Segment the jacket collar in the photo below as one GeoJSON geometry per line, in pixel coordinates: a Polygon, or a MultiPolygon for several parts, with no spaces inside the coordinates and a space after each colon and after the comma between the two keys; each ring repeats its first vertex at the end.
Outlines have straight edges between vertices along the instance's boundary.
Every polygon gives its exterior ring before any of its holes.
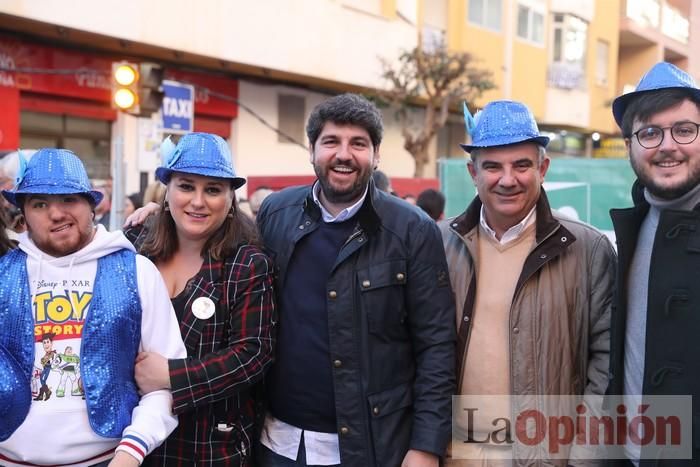
{"type": "Polygon", "coordinates": [[[648,204],[644,196],[644,192],[645,188],[642,184],[639,179],[636,179],[632,186],[631,191],[632,199],[635,206],[644,205],[648,205],[648,204]]]}
{"type": "MultiPolygon", "coordinates": [[[[543,240],[561,224],[553,217],[549,203],[544,189],[541,189],[540,195],[535,207],[536,217],[535,223],[536,225],[536,242],[539,243],[543,240]]],[[[481,200],[477,195],[467,208],[465,212],[460,215],[453,221],[452,226],[456,232],[463,236],[479,225],[480,215],[482,204],[481,200]]]]}
{"type": "MultiPolygon", "coordinates": [[[[354,217],[358,222],[360,228],[368,233],[372,233],[379,229],[381,223],[381,219],[376,210],[381,208],[383,201],[382,196],[375,186],[373,180],[370,179],[368,192],[362,205],[357,213],[354,217]]],[[[305,214],[315,222],[322,222],[322,215],[320,207],[314,202],[313,193],[313,187],[316,181],[309,186],[307,195],[304,201],[303,209],[305,214]]]]}

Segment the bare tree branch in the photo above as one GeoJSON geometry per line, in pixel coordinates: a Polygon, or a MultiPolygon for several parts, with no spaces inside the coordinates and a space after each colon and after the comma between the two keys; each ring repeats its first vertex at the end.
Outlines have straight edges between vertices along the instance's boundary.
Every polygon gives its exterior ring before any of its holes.
{"type": "Polygon", "coordinates": [[[473,65],[476,61],[469,53],[449,51],[444,41],[440,41],[429,51],[423,50],[420,45],[412,50],[402,52],[396,62],[380,58],[383,71],[382,75],[387,83],[387,88],[379,92],[379,97],[389,102],[396,110],[396,115],[401,125],[405,148],[413,157],[416,163],[415,176],[425,176],[425,168],[429,160],[428,149],[433,139],[446,123],[449,115],[450,108],[462,100],[472,102],[486,91],[495,87],[491,72],[473,65]],[[416,112],[416,103],[422,99],[425,103],[423,120],[416,128],[413,116],[416,112]]]}

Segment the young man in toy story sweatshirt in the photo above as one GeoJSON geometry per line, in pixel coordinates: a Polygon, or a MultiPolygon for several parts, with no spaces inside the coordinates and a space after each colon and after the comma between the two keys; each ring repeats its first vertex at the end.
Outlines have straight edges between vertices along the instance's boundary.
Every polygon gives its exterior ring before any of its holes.
{"type": "Polygon", "coordinates": [[[0,466],[46,465],[79,467],[92,466],[108,460],[123,451],[133,457],[140,464],[145,456],[164,441],[178,423],[171,410],[172,397],[169,391],[161,390],[140,396],[133,380],[133,358],[139,350],[157,352],[169,358],[185,358],[186,352],[166,288],[156,267],[142,255],[131,256],[134,249],[121,232],[108,232],[99,225],[92,240],[80,250],[62,257],[52,257],[42,251],[26,233],[19,236],[19,248],[6,256],[17,255],[16,262],[22,262],[26,255],[26,276],[8,277],[10,283],[28,282],[33,323],[34,356],[31,380],[32,399],[27,416],[6,441],[0,443],[0,466]],[[124,262],[109,262],[114,257],[126,258],[124,262]],[[113,367],[122,368],[116,372],[109,370],[113,367]]]}

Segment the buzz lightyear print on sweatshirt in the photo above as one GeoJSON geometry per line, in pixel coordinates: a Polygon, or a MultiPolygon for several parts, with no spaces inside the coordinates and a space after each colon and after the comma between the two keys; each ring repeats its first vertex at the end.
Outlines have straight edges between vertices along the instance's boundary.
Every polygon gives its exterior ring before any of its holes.
{"type": "Polygon", "coordinates": [[[84,393],[80,376],[80,345],[86,312],[92,297],[90,279],[66,279],[58,281],[50,281],[39,279],[32,286],[36,290],[33,301],[34,305],[35,338],[37,343],[35,355],[35,369],[32,382],[32,394],[34,401],[49,401],[53,395],[55,400],[69,396],[84,400],[84,393]]]}

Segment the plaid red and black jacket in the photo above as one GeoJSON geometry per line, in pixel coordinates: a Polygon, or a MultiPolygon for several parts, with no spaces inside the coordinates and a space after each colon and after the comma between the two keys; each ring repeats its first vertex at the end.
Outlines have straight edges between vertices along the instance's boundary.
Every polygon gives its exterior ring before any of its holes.
{"type": "MultiPolygon", "coordinates": [[[[169,365],[173,399],[173,412],[179,416],[179,425],[163,444],[148,456],[143,465],[152,466],[249,466],[253,448],[254,402],[252,391],[272,361],[276,315],[273,286],[273,267],[271,261],[259,248],[249,245],[241,245],[234,256],[222,261],[215,261],[210,257],[205,258],[201,269],[187,284],[184,290],[172,300],[188,355],[186,359],[170,360],[169,365]],[[208,319],[198,319],[193,312],[193,303],[203,296],[217,305],[214,314],[208,319]]],[[[128,238],[138,246],[140,238],[135,228],[126,232],[128,238]]]]}

